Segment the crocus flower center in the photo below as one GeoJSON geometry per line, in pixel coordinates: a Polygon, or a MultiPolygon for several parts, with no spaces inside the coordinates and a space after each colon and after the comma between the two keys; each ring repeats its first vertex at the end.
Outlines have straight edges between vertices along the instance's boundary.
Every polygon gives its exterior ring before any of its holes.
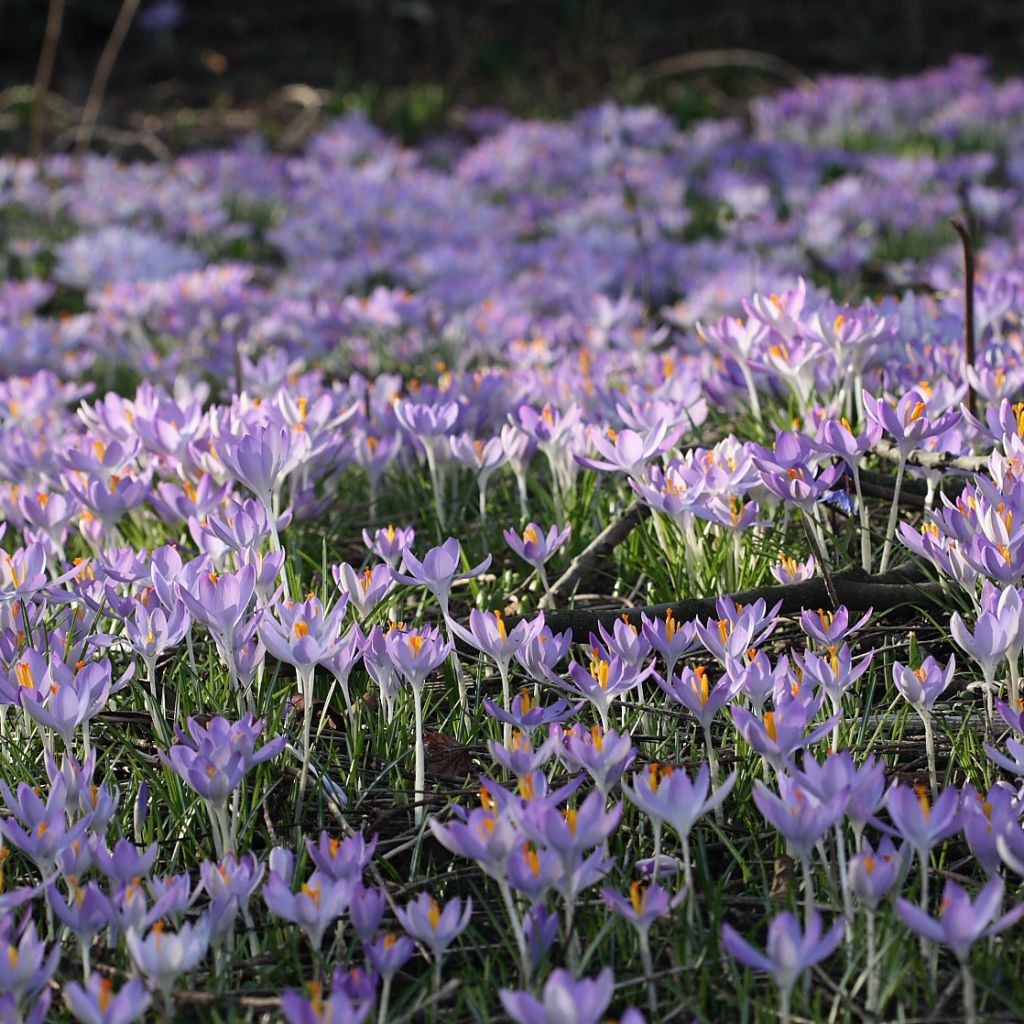
{"type": "Polygon", "coordinates": [[[108,978],[101,979],[97,1000],[100,1011],[105,1014],[110,1006],[112,999],[112,983],[108,978]]]}
{"type": "Polygon", "coordinates": [[[408,647],[414,658],[418,656],[424,642],[424,637],[417,635],[409,636],[408,643],[408,647]]]}
{"type": "Polygon", "coordinates": [[[665,622],[665,633],[667,642],[671,642],[674,638],[678,629],[678,624],[674,617],[673,613],[671,609],[666,613],[665,622]]]}
{"type": "Polygon", "coordinates": [[[603,733],[600,726],[594,725],[591,730],[591,736],[593,745],[597,750],[599,752],[603,752],[603,733]]]}
{"type": "Polygon", "coordinates": [[[294,623],[293,628],[294,635],[297,640],[304,638],[309,634],[309,624],[303,619],[299,619],[294,623]]]}
{"type": "Polygon", "coordinates": [[[875,867],[875,859],[870,856],[865,856],[863,859],[863,864],[865,869],[869,875],[873,874],[875,867]]]}
{"type": "Polygon", "coordinates": [[[577,826],[577,810],[572,808],[567,808],[564,812],[565,820],[571,834],[575,837],[577,826]]]}
{"type": "Polygon", "coordinates": [[[717,623],[721,641],[724,645],[727,641],[730,630],[730,623],[728,619],[719,619],[717,623]]]}
{"type": "Polygon", "coordinates": [[[524,543],[533,543],[535,544],[539,542],[539,538],[535,529],[531,526],[526,528],[522,534],[524,543]]]}
{"type": "Polygon", "coordinates": [[[35,681],[30,667],[27,662],[20,662],[15,669],[15,674],[20,686],[31,689],[35,687],[35,681]]]}
{"type": "Polygon", "coordinates": [[[533,773],[528,773],[521,778],[518,785],[518,790],[521,797],[525,800],[533,800],[536,795],[536,791],[533,773]]]}
{"type": "Polygon", "coordinates": [[[694,694],[701,706],[705,706],[709,698],[709,684],[705,666],[699,665],[694,669],[693,678],[691,683],[694,694]]]}
{"type": "Polygon", "coordinates": [[[383,942],[383,948],[386,950],[390,950],[397,942],[396,934],[388,932],[384,937],[383,942]]]}
{"type": "Polygon", "coordinates": [[[304,883],[301,887],[301,892],[314,902],[317,908],[320,908],[321,894],[321,887],[319,883],[311,887],[304,883]]]}
{"type": "Polygon", "coordinates": [[[428,920],[433,931],[436,931],[440,922],[441,914],[440,909],[435,899],[431,896],[430,901],[430,905],[428,909],[428,920]]]}
{"type": "Polygon", "coordinates": [[[591,674],[598,683],[602,690],[607,690],[609,678],[609,662],[603,659],[596,658],[592,660],[590,668],[591,674]]]}
{"type": "Polygon", "coordinates": [[[502,643],[507,642],[507,633],[505,624],[502,617],[501,612],[496,610],[493,613],[496,623],[499,637],[502,643]]]}
{"type": "Polygon", "coordinates": [[[777,742],[776,712],[767,712],[764,716],[764,727],[769,739],[774,743],[777,742]]]}
{"type": "Polygon", "coordinates": [[[646,909],[648,892],[647,887],[637,881],[633,881],[630,886],[630,896],[632,905],[635,913],[639,916],[643,916],[646,909]]]}
{"type": "Polygon", "coordinates": [[[915,789],[923,815],[926,821],[930,819],[931,810],[928,789],[923,785],[917,785],[915,789]]]}
{"type": "Polygon", "coordinates": [[[531,697],[528,690],[525,687],[520,690],[520,714],[525,715],[532,711],[536,706],[531,697]]]}
{"type": "Polygon", "coordinates": [[[524,844],[523,850],[524,854],[524,860],[535,878],[540,878],[540,864],[539,857],[535,849],[529,844],[524,844]]]}

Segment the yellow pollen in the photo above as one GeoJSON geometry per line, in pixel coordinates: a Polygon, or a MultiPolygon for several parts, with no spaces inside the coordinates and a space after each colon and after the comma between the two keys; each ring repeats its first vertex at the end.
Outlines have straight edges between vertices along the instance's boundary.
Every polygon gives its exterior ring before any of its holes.
{"type": "Polygon", "coordinates": [[[565,820],[571,834],[574,836],[576,835],[577,821],[577,810],[575,809],[567,808],[564,813],[565,820]]]}
{"type": "Polygon", "coordinates": [[[293,630],[296,640],[301,639],[309,634],[309,626],[305,619],[298,619],[293,626],[293,630]]]}
{"type": "Polygon", "coordinates": [[[630,898],[634,911],[638,916],[642,916],[646,910],[648,892],[647,887],[637,881],[633,881],[630,886],[630,898]]]}
{"type": "Polygon", "coordinates": [[[926,820],[929,820],[931,811],[928,789],[925,785],[919,785],[915,787],[915,793],[917,794],[920,806],[926,820]]]}
{"type": "Polygon", "coordinates": [[[414,635],[409,637],[407,642],[410,651],[414,657],[418,657],[424,641],[423,637],[419,635],[414,635]]]}
{"type": "Polygon", "coordinates": [[[441,914],[440,909],[435,899],[431,897],[428,912],[428,919],[432,930],[435,932],[440,922],[441,914]]]}
{"type": "Polygon", "coordinates": [[[767,712],[764,716],[764,727],[769,738],[773,743],[777,742],[776,712],[767,712]]]}
{"type": "Polygon", "coordinates": [[[525,844],[523,848],[524,852],[524,859],[531,872],[535,878],[539,878],[540,874],[540,864],[539,857],[535,849],[529,844],[525,844]]]}

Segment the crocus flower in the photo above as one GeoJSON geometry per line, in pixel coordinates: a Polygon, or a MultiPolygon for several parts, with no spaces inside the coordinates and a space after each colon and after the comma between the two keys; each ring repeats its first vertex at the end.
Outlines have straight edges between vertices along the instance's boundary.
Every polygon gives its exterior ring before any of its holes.
{"type": "Polygon", "coordinates": [[[728,953],[736,960],[748,967],[769,973],[779,989],[781,1018],[784,1024],[790,1021],[790,1002],[792,991],[799,977],[812,966],[828,958],[838,946],[845,930],[845,921],[840,919],[823,936],[821,916],[815,911],[803,932],[793,914],[787,911],[775,916],[769,927],[766,952],[762,953],[747,942],[728,924],[723,926],[722,941],[728,953]]]}
{"type": "Polygon", "coordinates": [[[545,726],[560,723],[577,713],[584,705],[583,701],[573,706],[562,698],[547,706],[541,706],[536,703],[526,687],[522,687],[507,710],[485,697],[482,702],[486,711],[499,722],[528,733],[545,726]]]}
{"type": "Polygon", "coordinates": [[[1000,837],[1009,835],[1020,830],[1019,822],[1022,806],[1015,789],[1005,784],[997,782],[983,796],[970,785],[965,786],[961,795],[961,825],[972,853],[989,877],[996,872],[1000,864],[1000,857],[998,844],[1000,837]]]}
{"type": "Polygon", "coordinates": [[[403,554],[402,563],[404,573],[391,569],[393,578],[398,582],[411,586],[423,586],[433,594],[439,605],[445,619],[449,619],[449,597],[452,585],[457,581],[473,578],[486,571],[491,563],[491,554],[487,555],[483,561],[467,572],[460,573],[461,557],[461,548],[457,539],[449,537],[441,546],[430,549],[421,563],[408,548],[403,554]]]}
{"type": "Polygon", "coordinates": [[[514,529],[506,529],[503,533],[503,537],[510,548],[540,574],[544,572],[544,565],[568,538],[571,532],[571,524],[560,530],[557,525],[552,525],[546,534],[538,524],[530,521],[521,534],[514,529]]]}
{"type": "Polygon", "coordinates": [[[415,537],[415,529],[411,526],[400,530],[389,524],[386,528],[377,529],[372,535],[364,529],[362,535],[364,543],[371,553],[377,556],[391,568],[396,568],[400,562],[404,551],[412,547],[415,537]]]}
{"type": "Polygon", "coordinates": [[[144,975],[163,993],[165,1000],[169,1000],[172,987],[180,975],[194,969],[205,957],[208,951],[210,932],[208,919],[202,918],[195,923],[184,923],[177,932],[169,931],[159,920],[152,926],[143,939],[132,927],[128,929],[125,936],[126,944],[138,971],[144,975]]]}
{"type": "Polygon", "coordinates": [[[796,751],[816,743],[834,727],[840,719],[838,715],[817,726],[808,734],[806,730],[821,704],[825,694],[819,692],[817,697],[806,703],[794,697],[777,703],[774,711],[765,713],[762,719],[755,718],[747,709],[734,704],[730,709],[734,724],[744,739],[778,773],[785,771],[796,751]]]}
{"type": "Polygon", "coordinates": [[[666,666],[665,679],[672,678],[675,665],[681,657],[692,652],[698,645],[695,635],[695,624],[691,622],[679,623],[670,608],[664,618],[649,619],[644,612],[641,617],[643,634],[649,644],[664,659],[666,666]]]}
{"type": "Polygon", "coordinates": [[[318,871],[313,872],[297,893],[293,893],[287,880],[276,871],[271,870],[263,887],[262,893],[264,901],[272,913],[299,926],[306,935],[314,951],[319,950],[324,934],[329,926],[348,909],[355,887],[350,879],[332,879],[318,871]]]}
{"type": "Polygon", "coordinates": [[[998,615],[989,611],[983,611],[977,618],[973,633],[968,629],[959,613],[954,613],[950,622],[950,630],[955,641],[982,669],[989,718],[991,721],[996,679],[996,667],[1006,656],[1015,641],[1015,631],[1012,624],[1000,619],[998,615]]]}
{"type": "Polygon", "coordinates": [[[686,890],[673,894],[661,888],[657,883],[647,884],[640,882],[633,882],[630,886],[630,894],[628,899],[613,889],[601,888],[601,898],[615,913],[634,926],[640,932],[646,935],[652,923],[680,904],[686,896],[686,890]]]}
{"type": "Polygon", "coordinates": [[[366,957],[383,980],[383,984],[378,1015],[379,1021],[386,1021],[388,1017],[388,1008],[391,984],[395,974],[408,962],[415,950],[415,943],[407,936],[397,936],[389,931],[372,943],[365,943],[363,949],[366,957]]]}
{"type": "Polygon", "coordinates": [[[288,990],[283,993],[281,999],[281,1008],[287,1024],[364,1024],[372,1009],[372,1002],[368,1001],[364,1003],[354,1002],[344,990],[336,985],[332,988],[329,998],[323,999],[320,982],[313,982],[308,987],[308,998],[293,990],[288,990]]]}
{"type": "Polygon", "coordinates": [[[24,1000],[46,987],[56,970],[60,959],[60,947],[58,943],[48,952],[44,943],[40,940],[33,920],[29,916],[19,927],[10,932],[0,926],[0,992],[13,995],[15,999],[24,1000]]]}
{"type": "Polygon", "coordinates": [[[997,918],[1004,894],[1004,882],[998,875],[993,877],[973,901],[954,880],[947,880],[943,893],[939,918],[933,918],[924,910],[901,898],[896,901],[897,914],[907,927],[922,938],[950,947],[960,963],[964,987],[964,1001],[965,1019],[973,1024],[977,1019],[973,978],[969,969],[969,957],[972,946],[980,938],[998,934],[1015,924],[1024,914],[1024,904],[1020,904],[1007,913],[997,918]]]}
{"type": "Polygon", "coordinates": [[[567,970],[557,969],[546,980],[539,1000],[529,993],[504,989],[500,990],[500,998],[506,1013],[518,1024],[597,1024],[603,1017],[612,997],[614,986],[614,976],[611,967],[605,967],[595,980],[585,979],[577,982],[567,970]]]}
{"type": "Polygon", "coordinates": [[[332,567],[332,575],[343,595],[347,595],[348,602],[361,619],[371,614],[396,585],[392,574],[393,566],[384,563],[368,567],[360,573],[346,562],[332,567]]]}
{"type": "Polygon", "coordinates": [[[587,730],[576,724],[571,729],[561,732],[562,748],[558,756],[570,771],[584,770],[593,780],[598,790],[607,797],[615,784],[619,781],[636,757],[636,750],[628,733],[620,734],[612,729],[605,731],[596,725],[587,730]]]}
{"type": "Polygon", "coordinates": [[[0,818],[0,835],[32,860],[44,877],[52,872],[57,857],[63,849],[81,838],[92,822],[91,817],[84,817],[69,827],[67,821],[67,787],[62,777],[52,784],[45,803],[34,788],[24,783],[18,783],[17,798],[0,778],[0,791],[8,808],[14,813],[12,817],[0,818]]]}
{"type": "Polygon", "coordinates": [[[71,981],[64,989],[63,995],[68,1008],[75,1018],[83,1024],[129,1024],[145,1014],[152,999],[139,978],[131,978],[115,992],[112,982],[96,973],[90,973],[85,989],[71,981]]]}
{"type": "Polygon", "coordinates": [[[816,563],[814,556],[810,555],[802,564],[786,554],[781,554],[778,563],[772,567],[771,572],[781,585],[790,585],[812,579],[815,575],[816,563]]]}
{"type": "Polygon", "coordinates": [[[350,921],[357,937],[364,942],[370,942],[377,933],[387,905],[387,892],[382,888],[366,887],[359,883],[354,888],[348,910],[350,921]]]}
{"type": "Polygon", "coordinates": [[[796,780],[782,774],[779,778],[779,796],[775,795],[759,780],[755,781],[753,799],[759,810],[765,818],[787,841],[803,861],[809,861],[815,845],[820,838],[839,821],[845,811],[847,792],[843,790],[828,800],[822,800],[804,788],[796,780]]]}
{"type": "Polygon", "coordinates": [[[650,817],[655,825],[655,873],[657,873],[660,853],[660,825],[665,823],[678,835],[683,847],[686,886],[691,887],[693,882],[689,848],[689,835],[696,821],[705,814],[719,807],[732,790],[737,778],[735,771],[719,786],[714,794],[709,797],[710,769],[706,764],[701,766],[692,782],[685,771],[668,766],[650,765],[634,774],[632,787],[622,783],[622,790],[627,799],[650,817]]]}
{"type": "Polygon", "coordinates": [[[886,795],[885,802],[894,826],[917,854],[921,865],[921,906],[927,907],[930,849],[942,840],[955,833],[960,828],[960,794],[956,787],[951,786],[942,791],[933,804],[930,800],[927,787],[917,786],[912,789],[903,785],[894,785],[886,795]]]}
{"type": "Polygon", "coordinates": [[[866,839],[860,850],[849,862],[848,875],[850,889],[865,906],[874,911],[894,887],[902,874],[904,865],[902,851],[896,848],[888,837],[883,837],[876,851],[866,839]]]}
{"type": "Polygon", "coordinates": [[[334,839],[324,830],[315,844],[311,839],[306,838],[306,847],[311,859],[318,870],[332,879],[336,880],[347,879],[357,883],[361,878],[363,871],[370,862],[377,844],[376,834],[368,842],[361,833],[356,833],[341,840],[334,839]]]}
{"type": "Polygon", "coordinates": [[[641,671],[629,665],[617,656],[609,660],[594,656],[587,668],[574,661],[570,664],[570,674],[575,685],[571,687],[572,691],[587,698],[600,716],[603,730],[607,731],[609,727],[608,718],[610,707],[616,697],[629,692],[641,684],[654,670],[653,663],[641,671]]]}
{"type": "Polygon", "coordinates": [[[456,897],[449,901],[442,909],[431,894],[421,893],[417,899],[409,902],[404,909],[398,908],[395,913],[400,923],[409,936],[427,946],[431,951],[436,961],[440,961],[446,949],[468,926],[472,912],[472,900],[468,897],[465,902],[456,897]]]}

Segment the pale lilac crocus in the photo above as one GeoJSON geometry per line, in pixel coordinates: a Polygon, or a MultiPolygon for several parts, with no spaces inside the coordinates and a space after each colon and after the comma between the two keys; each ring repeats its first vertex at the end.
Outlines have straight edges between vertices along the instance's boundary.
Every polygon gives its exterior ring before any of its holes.
{"type": "Polygon", "coordinates": [[[917,670],[894,661],[892,668],[892,677],[897,689],[916,711],[924,726],[928,767],[933,799],[937,795],[938,789],[933,727],[931,711],[935,702],[948,688],[952,681],[955,670],[955,658],[951,655],[944,669],[933,657],[926,657],[917,670]]]}
{"type": "Polygon", "coordinates": [[[452,649],[452,641],[443,641],[438,630],[430,627],[406,632],[394,627],[385,636],[385,645],[390,659],[412,690],[414,703],[415,751],[415,768],[414,783],[415,821],[418,826],[422,820],[425,785],[425,754],[423,736],[423,714],[422,697],[423,685],[427,677],[446,660],[452,649]]]}
{"type": "Polygon", "coordinates": [[[1015,638],[1013,624],[1006,622],[992,611],[982,611],[976,621],[973,632],[969,630],[959,613],[954,613],[950,621],[950,630],[954,640],[980,667],[982,671],[988,721],[992,721],[996,683],[996,668],[1004,659],[1013,645],[1015,638]]]}
{"type": "Polygon", "coordinates": [[[951,879],[947,880],[943,893],[939,917],[934,919],[923,909],[901,898],[896,901],[897,914],[908,928],[923,938],[950,947],[959,961],[963,986],[963,1001],[965,1020],[970,1024],[976,1024],[978,1017],[975,985],[969,963],[971,948],[979,938],[993,936],[1012,926],[1024,915],[1024,902],[997,918],[1004,894],[1004,883],[999,875],[992,877],[973,902],[959,885],[951,879]]]}
{"type": "Polygon", "coordinates": [[[934,802],[930,800],[927,788],[923,786],[910,787],[902,785],[894,785],[886,795],[885,802],[894,826],[917,854],[921,868],[921,907],[927,909],[930,851],[937,843],[958,831],[960,824],[960,792],[953,786],[948,787],[940,793],[934,802]]]}
{"type": "Polygon", "coordinates": [[[605,967],[596,979],[576,981],[570,973],[563,969],[556,969],[545,982],[540,999],[525,991],[500,990],[501,1005],[516,1024],[599,1024],[611,1000],[614,988],[614,976],[611,967],[605,967]]]}
{"type": "Polygon", "coordinates": [[[730,956],[749,968],[770,973],[778,988],[780,1001],[780,1019],[783,1024],[789,1024],[791,1017],[791,998],[796,982],[803,973],[832,954],[840,943],[845,929],[845,921],[841,918],[823,936],[821,916],[815,911],[803,932],[792,912],[785,911],[774,918],[769,926],[766,951],[762,953],[746,941],[728,924],[723,925],[722,942],[730,956]]]}
{"type": "Polygon", "coordinates": [[[630,886],[630,895],[628,900],[612,888],[601,889],[601,897],[608,907],[619,916],[633,925],[638,935],[643,969],[647,983],[648,1005],[652,1022],[657,1019],[658,1005],[649,937],[650,928],[655,920],[666,915],[683,901],[689,891],[685,888],[674,895],[660,887],[656,882],[649,885],[635,880],[630,886]]]}
{"type": "Polygon", "coordinates": [[[513,529],[506,529],[503,533],[506,544],[535,570],[543,591],[542,605],[551,604],[551,592],[545,566],[547,561],[561,548],[571,533],[571,523],[561,530],[557,525],[552,525],[546,534],[539,525],[531,521],[524,529],[522,534],[513,529]]]}
{"type": "Polygon", "coordinates": [[[166,1020],[172,1019],[171,994],[174,983],[181,975],[194,969],[205,957],[208,950],[210,934],[210,925],[207,918],[201,918],[195,923],[185,923],[175,932],[170,930],[160,921],[155,922],[144,937],[132,928],[128,929],[125,936],[126,945],[137,970],[148,978],[162,993],[166,1020]]]}
{"type": "Polygon", "coordinates": [[[468,927],[472,913],[472,899],[467,897],[464,903],[457,897],[452,899],[442,908],[431,894],[421,893],[417,899],[409,902],[405,907],[396,909],[396,916],[406,933],[429,948],[434,959],[435,990],[439,988],[442,975],[442,962],[445,951],[458,936],[468,927]]]}
{"type": "Polygon", "coordinates": [[[111,980],[93,972],[88,978],[85,988],[72,981],[64,989],[63,995],[69,1011],[83,1024],[129,1024],[145,1014],[152,999],[139,978],[131,978],[115,991],[111,980]]]}

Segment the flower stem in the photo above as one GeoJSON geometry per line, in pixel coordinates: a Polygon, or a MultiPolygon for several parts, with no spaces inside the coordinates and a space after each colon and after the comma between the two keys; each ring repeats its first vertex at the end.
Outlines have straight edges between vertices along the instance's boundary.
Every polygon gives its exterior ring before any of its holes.
{"type": "Polygon", "coordinates": [[[420,686],[413,686],[415,733],[415,765],[414,788],[414,820],[417,827],[421,825],[423,814],[422,800],[425,788],[425,757],[423,732],[422,694],[420,686]]]}
{"type": "Polygon", "coordinates": [[[964,959],[960,963],[962,983],[964,1018],[966,1024],[978,1024],[977,1007],[976,987],[968,960],[964,959]]]}
{"type": "Polygon", "coordinates": [[[500,893],[507,912],[519,956],[521,972],[524,984],[529,984],[530,976],[530,964],[525,935],[521,922],[512,897],[511,891],[506,881],[502,880],[498,883],[500,893]]]}
{"type": "Polygon", "coordinates": [[[880,574],[886,573],[888,569],[899,510],[899,500],[906,464],[906,456],[901,453],[894,484],[893,497],[887,524],[881,563],[879,570],[880,574]]]}
{"type": "Polygon", "coordinates": [[[647,930],[639,928],[639,938],[641,961],[646,981],[649,1017],[652,1022],[658,1019],[659,1014],[656,988],[653,976],[653,963],[647,930]]]}

